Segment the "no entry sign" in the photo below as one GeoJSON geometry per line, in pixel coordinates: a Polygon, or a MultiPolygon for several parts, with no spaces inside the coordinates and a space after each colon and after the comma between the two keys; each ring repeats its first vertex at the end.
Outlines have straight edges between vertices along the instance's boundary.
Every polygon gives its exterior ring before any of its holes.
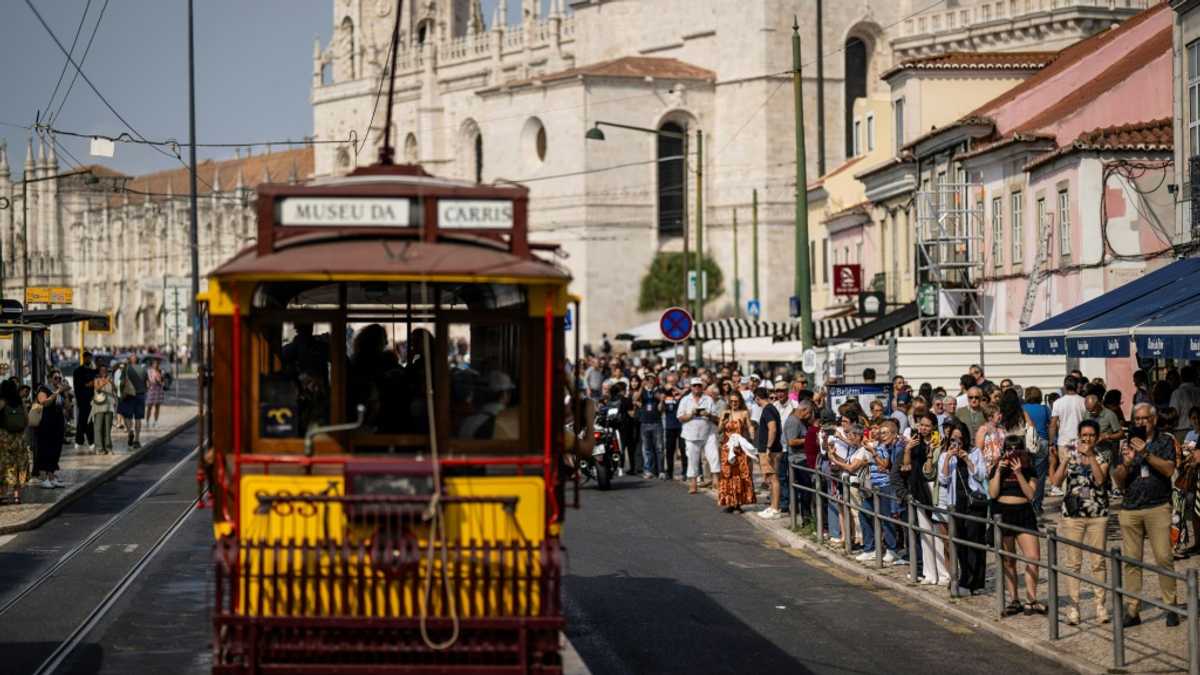
{"type": "Polygon", "coordinates": [[[660,319],[660,329],[665,339],[674,342],[686,341],[690,336],[694,325],[693,318],[687,310],[679,307],[673,307],[665,310],[660,319]]]}

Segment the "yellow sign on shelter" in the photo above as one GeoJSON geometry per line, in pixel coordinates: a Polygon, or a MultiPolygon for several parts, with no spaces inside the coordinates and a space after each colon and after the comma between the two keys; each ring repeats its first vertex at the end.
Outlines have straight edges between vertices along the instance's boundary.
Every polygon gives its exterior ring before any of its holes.
{"type": "Polygon", "coordinates": [[[25,305],[40,304],[49,304],[68,305],[73,304],[73,289],[64,287],[30,287],[25,290],[25,305]]]}

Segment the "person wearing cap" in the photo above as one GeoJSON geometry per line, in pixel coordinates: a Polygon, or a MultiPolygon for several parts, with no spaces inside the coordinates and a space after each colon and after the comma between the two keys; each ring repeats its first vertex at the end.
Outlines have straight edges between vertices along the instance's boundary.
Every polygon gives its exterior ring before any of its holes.
{"type": "MultiPolygon", "coordinates": [[[[709,437],[714,432],[714,401],[705,393],[703,381],[698,377],[692,377],[689,382],[689,392],[680,402],[677,409],[677,418],[683,424],[681,435],[684,441],[686,450],[686,476],[689,482],[689,493],[695,494],[698,488],[697,482],[701,472],[701,458],[709,437]]],[[[712,480],[717,481],[717,475],[712,480]]]]}
{"type": "MultiPolygon", "coordinates": [[[[777,471],[782,449],[782,418],[776,401],[771,400],[773,394],[764,387],[759,387],[755,392],[756,403],[761,409],[761,416],[755,430],[755,439],[763,477],[770,492],[769,506],[758,514],[767,519],[780,517],[780,482],[778,478],[777,471]]],[[[774,394],[783,393],[786,397],[786,382],[783,391],[774,394]]]]}
{"type": "Polygon", "coordinates": [[[645,377],[643,386],[639,391],[635,402],[639,410],[641,445],[643,457],[643,478],[650,479],[656,476],[662,480],[666,479],[663,442],[663,422],[662,403],[664,399],[663,391],[657,387],[657,380],[652,372],[645,377]]]}

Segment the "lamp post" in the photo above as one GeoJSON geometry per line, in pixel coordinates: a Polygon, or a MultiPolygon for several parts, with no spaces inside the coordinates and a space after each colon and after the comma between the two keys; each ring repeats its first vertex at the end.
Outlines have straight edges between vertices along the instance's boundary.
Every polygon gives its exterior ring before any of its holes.
{"type": "MultiPolygon", "coordinates": [[[[689,272],[694,271],[696,278],[696,296],[691,309],[696,322],[703,321],[703,204],[702,200],[703,180],[703,131],[698,129],[697,134],[697,239],[695,263],[689,253],[689,242],[688,227],[685,220],[683,230],[683,241],[685,266],[684,277],[685,295],[689,285],[689,272]]],[[[586,132],[585,139],[603,141],[607,139],[600,127],[605,126],[651,134],[658,136],[681,140],[683,144],[681,161],[683,164],[684,186],[686,181],[689,138],[687,132],[683,133],[596,120],[593,127],[586,132]]],[[[696,342],[696,361],[703,363],[703,342],[696,342]]],[[[682,202],[686,213],[686,198],[682,202]]]]}

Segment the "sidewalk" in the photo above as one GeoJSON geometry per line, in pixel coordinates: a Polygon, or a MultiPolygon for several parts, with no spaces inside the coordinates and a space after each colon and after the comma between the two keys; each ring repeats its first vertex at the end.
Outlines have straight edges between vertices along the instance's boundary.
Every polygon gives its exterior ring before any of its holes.
{"type": "MultiPolygon", "coordinates": [[[[1059,640],[1051,641],[1048,636],[1048,617],[1018,615],[1001,619],[995,615],[995,570],[993,558],[989,553],[987,584],[984,594],[963,598],[951,598],[947,587],[912,584],[907,580],[909,566],[877,566],[873,559],[865,565],[847,557],[841,548],[818,543],[811,522],[793,532],[789,517],[766,520],[755,515],[764,506],[760,494],[760,505],[745,515],[743,519],[770,535],[781,544],[805,551],[874,583],[922,602],[1061,664],[1066,668],[1081,673],[1106,673],[1111,669],[1113,649],[1111,624],[1099,624],[1092,612],[1091,594],[1086,585],[1081,589],[1082,621],[1077,627],[1065,624],[1066,591],[1060,575],[1059,594],[1059,640]]],[[[1166,627],[1161,610],[1144,606],[1141,626],[1125,629],[1125,667],[1119,672],[1140,673],[1188,672],[1187,621],[1174,628],[1166,627]]],[[[1061,513],[1061,497],[1046,497],[1047,528],[1056,525],[1061,513]]],[[[1116,515],[1113,511],[1108,527],[1106,548],[1121,547],[1116,515]]],[[[1156,598],[1158,593],[1157,577],[1145,575],[1142,591],[1156,598]]],[[[1200,555],[1174,562],[1177,571],[1200,566],[1200,555]]],[[[1042,570],[1039,579],[1039,596],[1044,602],[1047,596],[1046,570],[1042,570]]],[[[1182,602],[1186,590],[1181,582],[1176,590],[1182,602]]],[[[1020,579],[1019,593],[1024,593],[1024,582],[1020,579]]],[[[1082,573],[1091,575],[1085,563],[1082,573]]],[[[1044,544],[1041,559],[1047,560],[1044,544]]]]}
{"type": "Polygon", "coordinates": [[[132,452],[127,451],[125,433],[114,428],[114,453],[106,455],[92,454],[86,447],[77,452],[71,439],[65,443],[61,459],[59,476],[68,486],[60,489],[45,489],[38,487],[24,487],[21,492],[21,505],[0,505],[0,535],[34,529],[49,520],[72,502],[89,493],[103,483],[122,472],[147,454],[179,433],[196,417],[196,404],[180,400],[177,404],[162,406],[158,425],[152,429],[143,428],[140,449],[132,452]]]}

